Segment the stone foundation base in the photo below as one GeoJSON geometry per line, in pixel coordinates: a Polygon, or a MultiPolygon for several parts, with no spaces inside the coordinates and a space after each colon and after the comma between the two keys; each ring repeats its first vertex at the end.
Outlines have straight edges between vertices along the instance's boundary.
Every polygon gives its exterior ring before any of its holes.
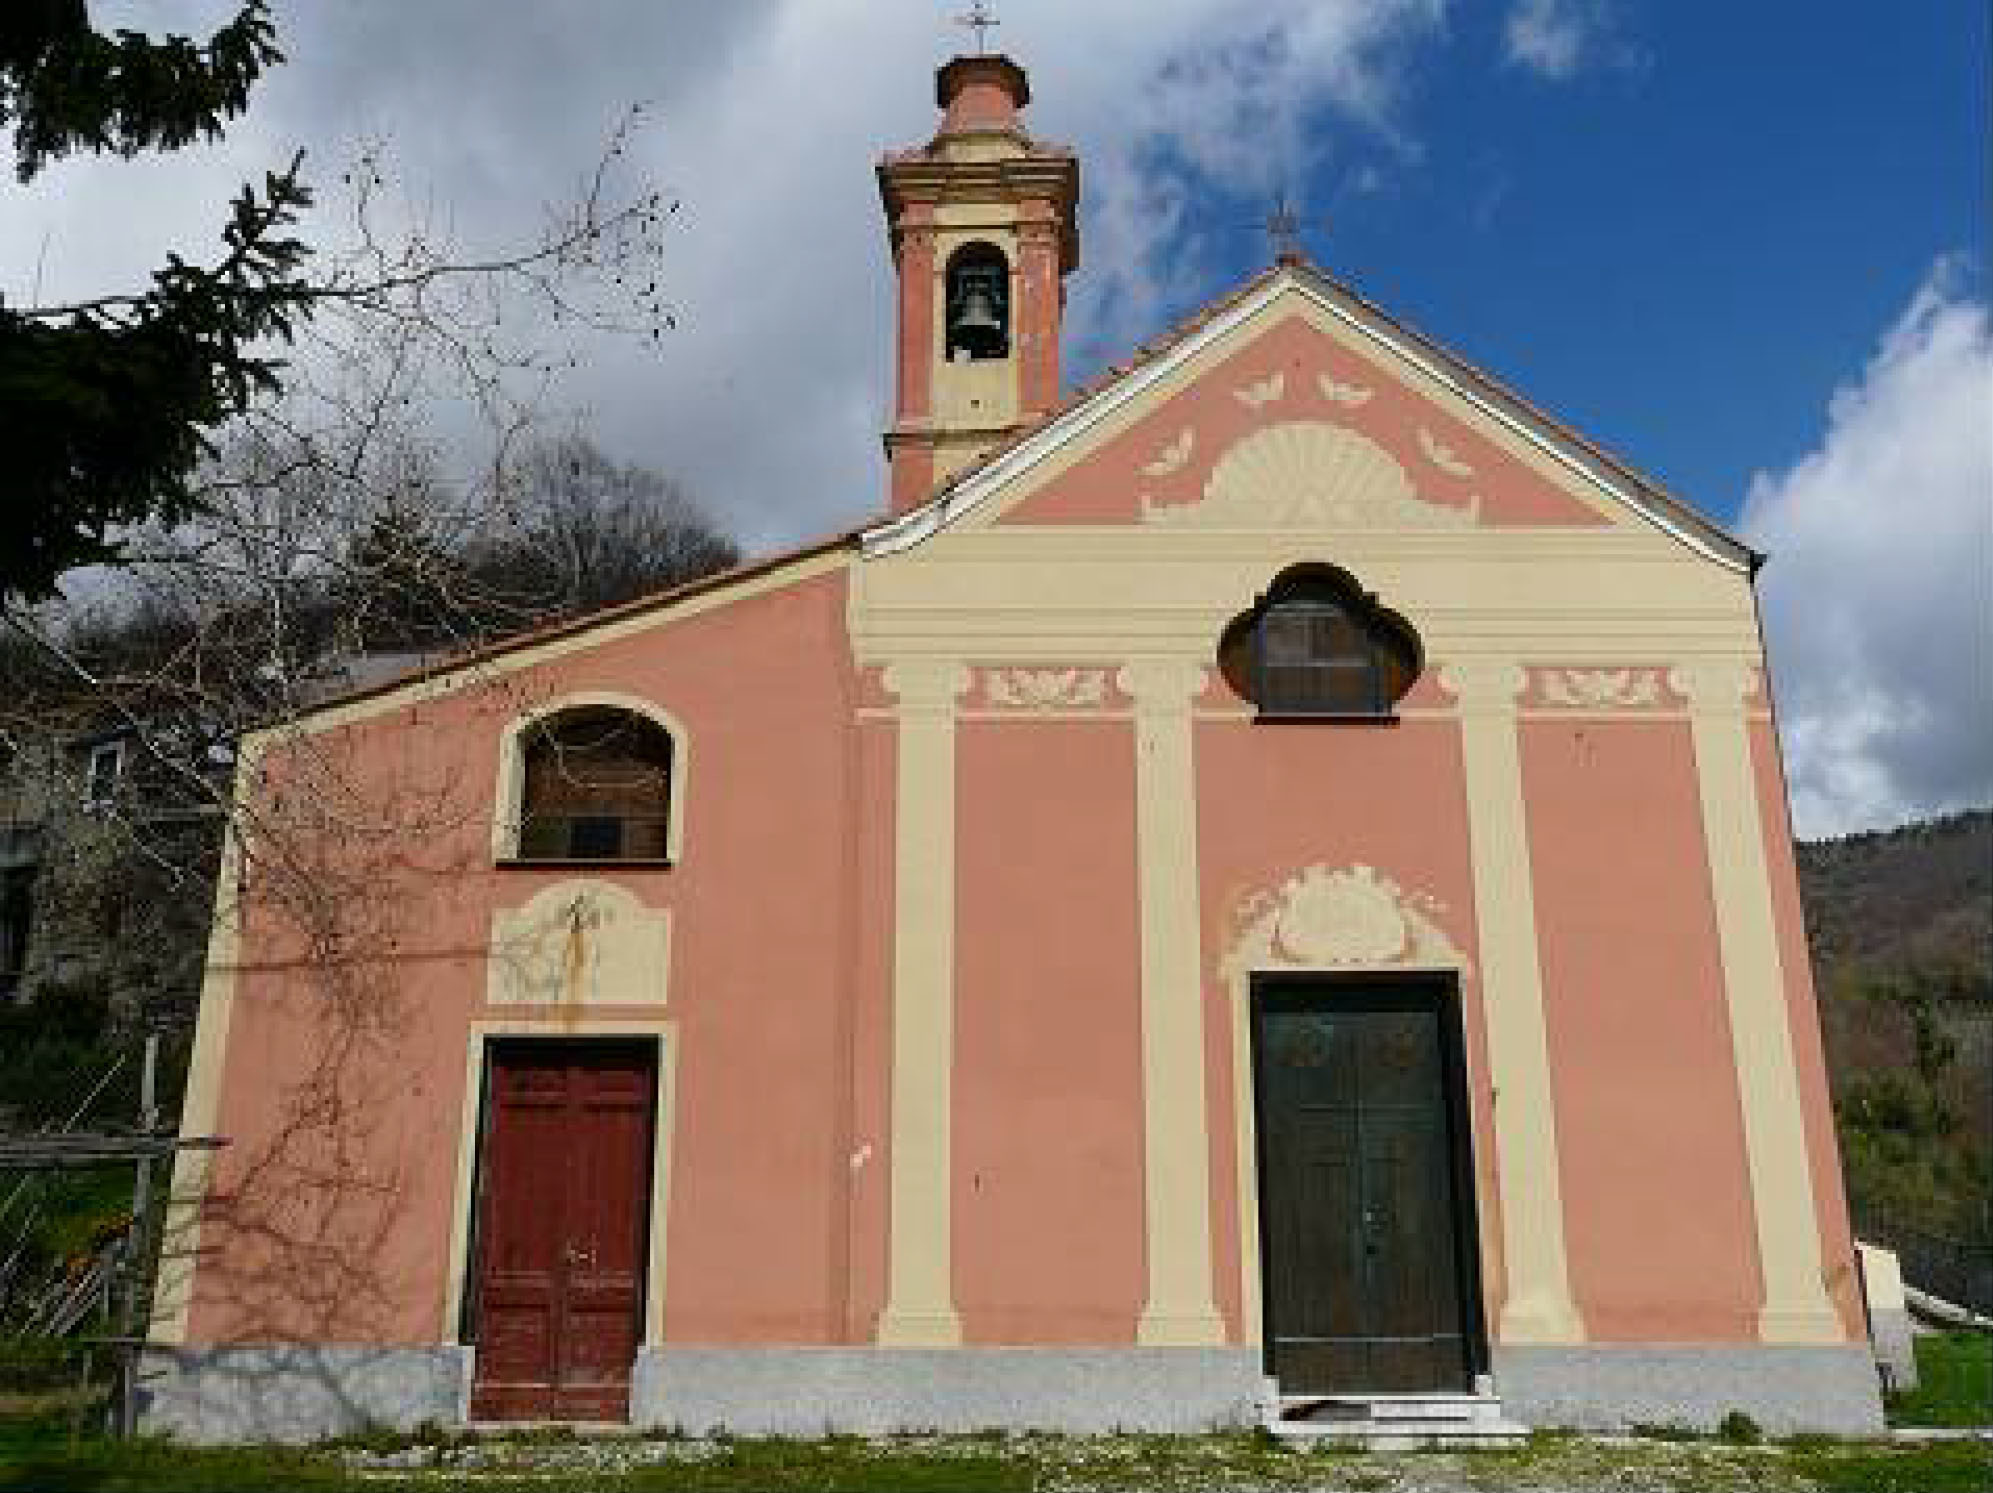
{"type": "Polygon", "coordinates": [[[818,1435],[828,1431],[867,1433],[995,1429],[1095,1433],[1123,1430],[1190,1432],[1257,1424],[1262,1380],[1259,1350],[1232,1348],[679,1348],[644,1351],[637,1364],[631,1405],[637,1425],[699,1433],[721,1428],[742,1434],[818,1435]]]}
{"type": "Polygon", "coordinates": [[[303,1442],[375,1428],[412,1429],[426,1422],[458,1426],[467,1416],[471,1350],[456,1346],[404,1347],[271,1345],[147,1350],[141,1367],[139,1403],[142,1429],[196,1442],[303,1442]]]}
{"type": "MultiPolygon", "coordinates": [[[[1264,1383],[1258,1348],[1080,1348],[672,1347],[643,1350],[634,1369],[631,1420],[639,1429],[798,1435],[908,1431],[1192,1432],[1258,1424],[1264,1383]]],[[[1883,1425],[1876,1375],[1868,1347],[1654,1346],[1496,1348],[1492,1386],[1506,1416],[1527,1426],[1620,1429],[1643,1423],[1712,1429],[1732,1410],[1744,1411],[1768,1433],[1875,1434],[1883,1425]]],[[[270,1346],[148,1351],[142,1373],[140,1403],[144,1429],[198,1442],[305,1441],[370,1429],[465,1423],[473,1352],[463,1347],[270,1346]]]]}
{"type": "Polygon", "coordinates": [[[1850,1435],[1879,1434],[1884,1425],[1875,1365],[1867,1346],[1781,1346],[1744,1345],[1523,1347],[1494,1349],[1494,1385],[1507,1416],[1533,1427],[1622,1429],[1641,1423],[1714,1429],[1730,1411],[1743,1411],[1770,1435],[1810,1432],[1850,1435]]]}

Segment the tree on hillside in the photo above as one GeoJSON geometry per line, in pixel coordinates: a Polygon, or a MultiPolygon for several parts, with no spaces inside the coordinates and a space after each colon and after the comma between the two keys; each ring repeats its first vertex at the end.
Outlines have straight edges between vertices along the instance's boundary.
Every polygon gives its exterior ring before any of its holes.
{"type": "MultiPolygon", "coordinates": [[[[130,1099],[111,1084],[134,1028],[192,1012],[209,927],[251,907],[295,933],[324,1024],[323,1039],[300,1047],[289,1135],[306,1138],[357,1107],[409,1003],[391,962],[400,936],[423,912],[381,892],[412,859],[437,858],[434,886],[467,872],[462,845],[488,847],[489,789],[412,757],[383,783],[313,737],[303,712],[326,695],[374,681],[366,650],[400,641],[433,656],[588,605],[732,553],[660,478],[621,467],[587,449],[554,462],[558,485],[533,478],[534,458],[576,330],[658,337],[672,322],[657,287],[668,206],[622,173],[633,110],[568,201],[520,246],[466,250],[397,198],[384,149],[370,146],[338,180],[344,215],[311,218],[312,257],[290,231],[307,203],[298,162],[239,199],[210,269],[171,260],[147,289],[56,306],[0,302],[0,449],[6,452],[10,520],[0,544],[0,909],[10,920],[23,872],[49,922],[27,946],[34,1001],[0,1000],[0,1124],[130,1116],[130,1099]],[[65,586],[66,570],[107,564],[86,586],[65,586]],[[617,528],[606,541],[587,527],[596,512],[617,528]],[[281,792],[261,767],[284,762],[281,792]]],[[[146,152],[218,133],[277,55],[263,0],[251,0],[206,44],[96,33],[81,0],[0,2],[0,127],[14,126],[24,181],[66,150],[146,152]]],[[[267,1185],[236,1224],[286,1238],[291,1157],[253,1158],[267,1185]]],[[[517,715],[527,688],[491,670],[452,680],[464,709],[517,715]]],[[[185,1034],[170,1049],[165,1112],[170,1123],[185,1034]]],[[[390,1192],[362,1190],[358,1210],[392,1206],[390,1192]]]]}
{"type": "MultiPolygon", "coordinates": [[[[312,201],[298,157],[237,197],[221,230],[222,253],[205,267],[172,254],[147,288],[49,305],[0,303],[0,437],[8,453],[11,522],[0,552],[0,609],[55,596],[63,573],[81,565],[128,562],[133,528],[172,528],[210,510],[201,474],[223,427],[298,389],[299,370],[277,356],[333,312],[347,324],[330,334],[333,351],[307,346],[301,356],[322,359],[377,344],[454,363],[481,402],[502,409],[504,376],[551,371],[490,338],[507,296],[533,296],[558,321],[659,333],[672,322],[658,289],[659,229],[671,210],[655,191],[616,192],[611,168],[623,154],[632,117],[621,126],[579,193],[533,240],[514,248],[463,254],[418,226],[400,234],[382,228],[380,154],[370,151],[344,176],[355,201],[344,247],[313,257],[292,231],[312,201]]],[[[75,151],[133,156],[215,138],[247,107],[256,81],[281,60],[266,0],[249,0],[206,41],[95,30],[83,0],[12,0],[0,9],[0,126],[12,125],[21,182],[75,151]]]]}
{"type": "Polygon", "coordinates": [[[656,592],[739,563],[738,546],[717,529],[674,480],[643,466],[615,462],[584,435],[572,432],[527,446],[518,464],[501,526],[472,554],[472,570],[488,575],[492,591],[519,596],[540,618],[573,616],[656,592]]]}
{"type": "MultiPolygon", "coordinates": [[[[48,307],[0,307],[0,416],[10,468],[12,524],[0,557],[0,597],[46,598],[65,569],[116,557],[115,527],[153,518],[176,523],[196,508],[188,480],[216,426],[277,386],[277,366],[267,344],[288,341],[309,302],[297,275],[306,249],[287,233],[310,200],[295,157],[286,169],[241,192],[222,231],[225,253],[206,268],[172,256],[144,290],[48,307]]],[[[128,30],[109,38],[91,27],[84,0],[15,0],[0,11],[0,123],[13,126],[17,175],[26,184],[51,162],[78,151],[132,156],[217,137],[247,106],[251,89],[267,68],[281,61],[264,0],[250,0],[202,45],[178,35],[155,41],[128,30]]]]}
{"type": "Polygon", "coordinates": [[[367,484],[343,488],[303,455],[250,440],[223,453],[200,521],[138,545],[122,596],[73,616],[38,649],[14,633],[0,633],[0,736],[15,778],[42,776],[40,915],[26,991],[60,988],[120,1021],[191,1008],[236,742],[247,731],[286,724],[314,702],[519,630],[667,588],[733,563],[737,550],[669,477],[609,458],[583,433],[522,444],[502,504],[453,482],[427,447],[398,445],[374,462],[367,484]],[[121,740],[121,792],[91,803],[89,747],[101,739],[121,740]]]}

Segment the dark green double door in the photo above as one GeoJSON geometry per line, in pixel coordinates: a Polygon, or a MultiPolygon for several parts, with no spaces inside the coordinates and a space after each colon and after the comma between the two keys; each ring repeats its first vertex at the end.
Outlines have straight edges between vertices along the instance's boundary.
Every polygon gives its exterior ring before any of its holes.
{"type": "Polygon", "coordinates": [[[1268,1367],[1284,1394],[1456,1392],[1470,1387],[1480,1353],[1456,1029],[1446,988],[1425,984],[1355,986],[1321,981],[1267,984],[1255,993],[1253,1042],[1257,1103],[1264,1328],[1268,1367]]]}

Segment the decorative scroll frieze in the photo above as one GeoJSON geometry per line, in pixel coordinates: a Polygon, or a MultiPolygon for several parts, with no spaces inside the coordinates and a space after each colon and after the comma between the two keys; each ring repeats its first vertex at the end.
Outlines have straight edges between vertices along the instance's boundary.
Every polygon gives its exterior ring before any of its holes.
{"type": "Polygon", "coordinates": [[[1574,708],[1597,709],[1631,708],[1658,704],[1660,694],[1659,670],[1630,668],[1596,669],[1548,669],[1540,675],[1542,697],[1549,703],[1574,708]]]}
{"type": "Polygon", "coordinates": [[[1428,428],[1421,426],[1417,432],[1418,441],[1425,455],[1434,466],[1451,476],[1468,477],[1473,475],[1473,467],[1459,458],[1455,452],[1436,437],[1428,428]]]}
{"type": "Polygon", "coordinates": [[[997,668],[984,671],[984,695],[989,704],[1029,710],[1073,709],[1098,707],[1106,702],[1107,678],[1105,669],[1069,668],[997,668]]]}
{"type": "Polygon", "coordinates": [[[1367,403],[1373,397],[1374,391],[1364,386],[1340,382],[1325,374],[1318,376],[1318,386],[1323,396],[1331,402],[1346,407],[1359,407],[1367,403]]]}
{"type": "Polygon", "coordinates": [[[1185,465],[1193,452],[1195,441],[1194,431],[1187,426],[1174,440],[1163,447],[1154,458],[1141,468],[1143,475],[1158,478],[1172,475],[1185,465]]]}
{"type": "Polygon", "coordinates": [[[1250,409],[1256,410],[1279,399],[1284,391],[1284,371],[1277,371],[1263,379],[1249,384],[1233,391],[1234,397],[1243,405],[1250,409]]]}
{"type": "Polygon", "coordinates": [[[1459,508],[1422,500],[1400,463],[1382,446],[1350,428],[1322,422],[1300,421],[1274,425],[1240,440],[1219,459],[1198,501],[1162,507],[1143,497],[1145,522],[1189,527],[1240,529],[1424,529],[1468,526],[1478,522],[1478,498],[1459,508]]]}
{"type": "Polygon", "coordinates": [[[1318,864],[1307,867],[1277,889],[1251,896],[1236,913],[1236,929],[1219,968],[1228,980],[1258,969],[1286,967],[1326,968],[1466,967],[1466,961],[1436,919],[1445,908],[1429,896],[1404,890],[1391,878],[1362,863],[1337,870],[1318,864]]]}

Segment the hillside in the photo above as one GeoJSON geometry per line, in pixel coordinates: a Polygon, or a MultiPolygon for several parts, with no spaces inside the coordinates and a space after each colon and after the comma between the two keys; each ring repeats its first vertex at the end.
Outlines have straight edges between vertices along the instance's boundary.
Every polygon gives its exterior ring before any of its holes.
{"type": "Polygon", "coordinates": [[[1993,1240],[1993,1192],[1988,1170],[1993,1154],[1993,813],[1979,810],[1889,830],[1796,846],[1851,1202],[1876,1233],[1905,1227],[1954,1239],[1993,1240]]]}

